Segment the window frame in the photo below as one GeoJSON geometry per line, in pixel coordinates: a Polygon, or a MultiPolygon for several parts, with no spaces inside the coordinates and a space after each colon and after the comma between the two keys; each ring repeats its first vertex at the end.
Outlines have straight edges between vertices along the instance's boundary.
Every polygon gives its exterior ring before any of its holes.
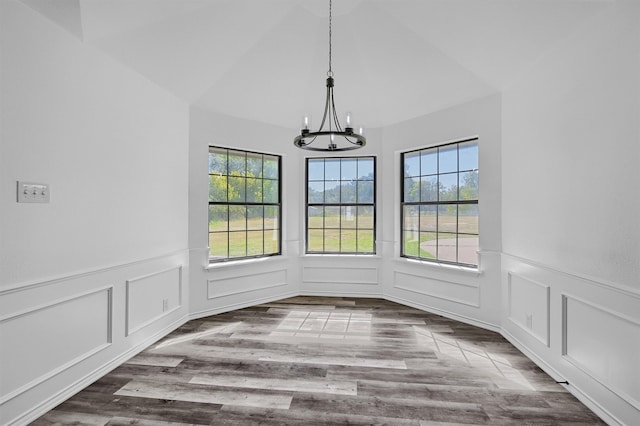
{"type": "MultiPolygon", "coordinates": [[[[226,257],[212,257],[210,247],[208,253],[208,262],[210,265],[238,261],[245,261],[251,259],[267,258],[282,255],[282,218],[283,214],[282,205],[282,156],[277,154],[247,150],[233,147],[228,147],[213,145],[209,145],[208,157],[211,153],[212,148],[213,149],[226,151],[227,161],[225,177],[243,177],[245,180],[245,195],[243,201],[228,201],[224,202],[211,200],[211,177],[218,173],[211,173],[208,165],[208,173],[209,178],[208,189],[208,231],[207,233],[209,246],[212,233],[227,233],[227,253],[226,257]],[[210,216],[211,206],[243,206],[246,208],[254,206],[263,206],[263,217],[261,229],[250,229],[248,225],[248,218],[245,212],[245,256],[239,256],[229,257],[230,253],[230,238],[232,232],[242,232],[237,230],[233,230],[227,225],[227,231],[211,231],[210,224],[210,216]],[[277,202],[265,203],[263,198],[262,202],[247,201],[247,181],[248,159],[249,155],[259,155],[262,159],[262,166],[264,171],[264,156],[277,158],[278,171],[277,176],[277,202]],[[242,176],[229,175],[229,152],[239,152],[244,154],[244,171],[242,176]],[[246,242],[250,231],[263,231],[262,248],[262,254],[248,255],[249,246],[246,242]],[[264,207],[273,206],[278,208],[277,229],[265,228],[264,207]],[[265,253],[265,244],[264,233],[267,231],[277,231],[278,236],[277,247],[277,251],[265,253]]],[[[266,178],[263,176],[257,179],[262,180],[262,187],[264,192],[264,180],[274,181],[274,178],[266,178]]],[[[229,184],[227,180],[227,191],[229,184]]],[[[230,223],[228,216],[227,223],[230,223]]]]}
{"type": "MultiPolygon", "coordinates": [[[[364,156],[316,157],[305,157],[305,255],[365,256],[373,256],[377,255],[376,239],[377,229],[377,157],[373,155],[362,155],[364,156]],[[325,160],[353,160],[358,161],[358,159],[372,159],[373,180],[372,178],[373,187],[372,191],[373,199],[371,203],[359,203],[356,189],[356,201],[353,203],[334,202],[330,203],[324,202],[323,203],[309,202],[309,165],[310,161],[325,160]],[[357,224],[355,228],[342,228],[342,219],[340,219],[341,226],[337,228],[327,228],[323,222],[323,227],[319,228],[309,228],[309,207],[335,207],[339,209],[350,206],[356,208],[361,207],[371,207],[372,211],[372,228],[362,228],[372,232],[372,250],[364,252],[358,251],[358,239],[357,234],[359,229],[357,224]],[[324,231],[328,229],[338,229],[341,237],[343,229],[356,229],[356,251],[342,251],[342,238],[340,238],[339,251],[325,251],[326,246],[323,236],[323,251],[309,250],[309,241],[310,229],[320,229],[324,231]]],[[[331,182],[331,180],[327,180],[326,177],[322,181],[313,181],[315,182],[331,182]]],[[[355,181],[359,181],[357,175],[355,181]]],[[[342,182],[342,178],[337,181],[342,182]]]]}
{"type": "MultiPolygon", "coordinates": [[[[438,264],[442,264],[479,269],[479,260],[476,256],[476,263],[459,262],[460,254],[459,235],[475,235],[478,239],[478,250],[479,246],[480,229],[479,224],[480,220],[479,203],[480,196],[479,173],[479,154],[480,146],[478,136],[464,139],[400,152],[400,225],[400,257],[438,264]],[[405,253],[405,233],[411,230],[405,227],[405,206],[416,206],[420,212],[422,206],[435,206],[436,214],[436,224],[435,231],[428,231],[436,234],[436,253],[434,258],[410,255],[405,253]],[[435,150],[438,160],[438,168],[436,174],[432,174],[420,175],[410,177],[421,179],[427,176],[437,176],[437,201],[405,201],[405,178],[405,159],[408,154],[427,152],[435,150]],[[454,173],[458,175],[457,187],[460,192],[460,174],[471,171],[477,173],[478,184],[476,198],[467,200],[459,198],[459,191],[456,200],[440,200],[440,176],[454,173]],[[456,242],[456,261],[438,259],[438,238],[439,233],[455,234],[456,242]],[[475,205],[478,219],[476,233],[460,232],[459,222],[461,205],[475,205]],[[460,169],[459,145],[469,142],[475,142],[477,147],[477,163],[475,169],[460,169]],[[456,205],[456,232],[440,232],[439,227],[439,211],[441,206],[456,205]],[[456,171],[440,172],[439,157],[439,149],[456,145],[456,171]]],[[[417,233],[423,232],[419,223],[417,233]]],[[[419,221],[422,214],[418,213],[419,221]]]]}

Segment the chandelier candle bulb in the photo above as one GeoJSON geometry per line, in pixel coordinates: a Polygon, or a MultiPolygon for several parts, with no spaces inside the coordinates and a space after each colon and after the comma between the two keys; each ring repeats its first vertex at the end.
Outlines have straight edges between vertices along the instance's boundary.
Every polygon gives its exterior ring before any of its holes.
{"type": "Polygon", "coordinates": [[[362,127],[359,127],[358,133],[360,136],[364,136],[364,127],[360,126],[362,127]]]}
{"type": "Polygon", "coordinates": [[[352,123],[352,116],[350,112],[347,112],[346,115],[346,129],[348,129],[353,128],[352,123]]]}
{"type": "Polygon", "coordinates": [[[308,131],[310,129],[311,125],[311,116],[307,115],[305,115],[302,120],[302,124],[301,128],[303,131],[306,130],[308,131]]]}

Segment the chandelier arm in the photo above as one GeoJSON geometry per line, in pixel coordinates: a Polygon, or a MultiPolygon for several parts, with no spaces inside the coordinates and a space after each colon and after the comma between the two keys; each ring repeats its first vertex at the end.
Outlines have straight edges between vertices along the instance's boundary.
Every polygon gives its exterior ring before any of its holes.
{"type": "Polygon", "coordinates": [[[327,88],[326,97],[324,111],[321,123],[319,127],[319,131],[321,131],[324,127],[329,109],[329,101],[331,90],[331,89],[328,85],[327,88]]]}
{"type": "Polygon", "coordinates": [[[332,107],[333,123],[334,121],[337,130],[341,132],[343,131],[342,127],[340,125],[337,115],[337,111],[336,111],[334,98],[332,93],[331,99],[332,107]]]}

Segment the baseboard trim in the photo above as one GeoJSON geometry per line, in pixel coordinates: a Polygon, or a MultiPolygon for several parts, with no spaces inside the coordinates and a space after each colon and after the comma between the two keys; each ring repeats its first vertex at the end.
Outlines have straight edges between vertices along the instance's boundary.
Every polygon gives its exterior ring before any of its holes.
{"type": "MultiPolygon", "coordinates": [[[[609,425],[626,426],[619,420],[590,397],[578,387],[574,384],[565,385],[563,383],[562,386],[582,403],[609,425]]],[[[559,382],[567,381],[565,377],[553,367],[541,358],[531,351],[514,336],[506,330],[502,328],[501,335],[510,343],[524,354],[528,358],[555,380],[559,382]]]]}
{"type": "Polygon", "coordinates": [[[12,426],[25,425],[35,420],[57,406],[119,366],[132,357],[139,353],[147,347],[173,331],[182,325],[189,321],[188,315],[184,315],[159,331],[148,337],[134,347],[121,354],[106,364],[100,367],[89,374],[64,388],[51,397],[14,419],[8,422],[7,425],[12,426]]]}
{"type": "Polygon", "coordinates": [[[382,297],[387,300],[435,314],[451,319],[498,333],[501,333],[501,327],[497,325],[458,314],[430,306],[415,302],[396,296],[386,294],[382,297]]]}

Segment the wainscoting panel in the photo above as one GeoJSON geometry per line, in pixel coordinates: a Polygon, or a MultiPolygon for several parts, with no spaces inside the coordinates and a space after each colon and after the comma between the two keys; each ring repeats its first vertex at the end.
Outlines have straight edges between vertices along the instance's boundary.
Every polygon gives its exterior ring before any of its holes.
{"type": "Polygon", "coordinates": [[[423,275],[413,274],[399,271],[395,271],[393,277],[393,286],[394,288],[444,300],[474,307],[479,307],[480,293],[478,286],[452,281],[447,281],[440,279],[433,279],[423,275]]]}
{"type": "Polygon", "coordinates": [[[528,279],[516,274],[508,273],[508,318],[525,331],[533,336],[546,346],[550,346],[550,336],[549,332],[550,322],[550,287],[528,279]]]}
{"type": "Polygon", "coordinates": [[[20,394],[78,363],[110,345],[112,341],[112,311],[113,287],[108,287],[62,299],[0,319],[0,334],[2,342],[0,357],[0,404],[20,394]],[[16,345],[9,342],[21,342],[16,345]]]}
{"type": "Polygon", "coordinates": [[[304,266],[302,274],[303,278],[303,282],[326,283],[376,285],[378,284],[378,267],[371,267],[323,266],[304,266]]]}
{"type": "Polygon", "coordinates": [[[235,295],[287,285],[287,269],[280,269],[280,270],[261,272],[257,273],[236,275],[226,277],[207,279],[207,295],[208,299],[220,298],[235,295]]]}
{"type": "Polygon", "coordinates": [[[558,269],[519,257],[503,254],[502,263],[502,293],[503,309],[502,334],[554,378],[565,385],[568,390],[611,425],[636,425],[640,416],[640,335],[640,292],[636,289],[558,269]]]}
{"type": "Polygon", "coordinates": [[[565,294],[563,298],[563,354],[565,358],[579,369],[610,389],[640,410],[640,325],[637,321],[618,314],[599,304],[590,302],[565,294]],[[637,368],[629,369],[634,363],[637,368]]]}
{"type": "Polygon", "coordinates": [[[126,280],[126,332],[127,336],[154,322],[161,317],[179,308],[182,304],[182,266],[173,268],[126,280]]]}

